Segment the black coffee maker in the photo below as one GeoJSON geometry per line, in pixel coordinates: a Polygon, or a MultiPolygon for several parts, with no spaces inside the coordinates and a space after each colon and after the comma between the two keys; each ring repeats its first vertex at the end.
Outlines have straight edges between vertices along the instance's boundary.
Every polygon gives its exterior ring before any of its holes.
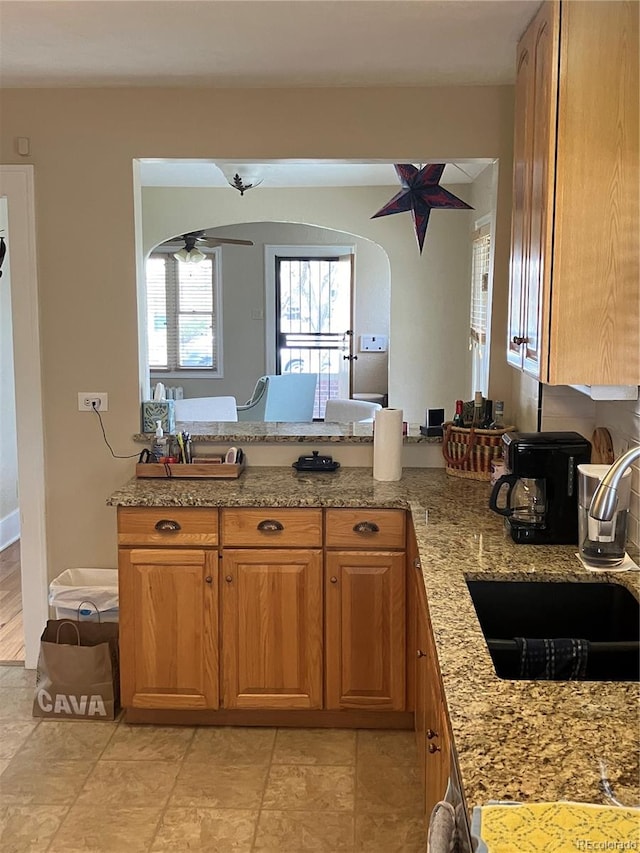
{"type": "Polygon", "coordinates": [[[512,539],[517,543],[540,544],[578,544],[578,464],[591,462],[591,443],[577,432],[551,432],[529,433],[508,432],[503,435],[503,451],[507,473],[496,482],[491,493],[489,505],[492,510],[504,516],[512,539]],[[499,494],[506,488],[506,504],[498,506],[499,494]]]}

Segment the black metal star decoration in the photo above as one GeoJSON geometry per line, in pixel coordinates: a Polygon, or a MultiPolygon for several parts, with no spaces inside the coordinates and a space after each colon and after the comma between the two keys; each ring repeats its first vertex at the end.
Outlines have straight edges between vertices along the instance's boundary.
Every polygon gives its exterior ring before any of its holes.
{"type": "Polygon", "coordinates": [[[410,211],[412,212],[416,236],[421,254],[422,251],[431,209],[474,209],[438,184],[446,164],[431,164],[419,169],[412,164],[395,164],[394,167],[403,188],[387,204],[370,218],[373,218],[410,211]]]}

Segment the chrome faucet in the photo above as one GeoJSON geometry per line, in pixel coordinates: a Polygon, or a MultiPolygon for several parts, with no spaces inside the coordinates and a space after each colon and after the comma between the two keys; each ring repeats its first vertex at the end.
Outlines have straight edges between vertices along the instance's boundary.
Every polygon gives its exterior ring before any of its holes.
{"type": "Polygon", "coordinates": [[[599,521],[610,521],[615,514],[617,503],[617,490],[621,479],[625,472],[640,455],[640,445],[629,449],[613,463],[600,482],[593,495],[589,509],[589,516],[599,521]]]}

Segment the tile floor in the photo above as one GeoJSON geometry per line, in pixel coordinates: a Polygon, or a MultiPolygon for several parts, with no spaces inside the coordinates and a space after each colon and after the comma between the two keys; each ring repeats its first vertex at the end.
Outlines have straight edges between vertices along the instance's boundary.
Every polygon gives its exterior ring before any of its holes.
{"type": "Polygon", "coordinates": [[[421,815],[422,795],[413,733],[380,731],[164,727],[129,726],[123,722],[37,721],[31,715],[34,674],[19,667],[0,666],[0,850],[4,853],[122,853],[203,851],[218,853],[425,853],[427,840],[421,815]]]}

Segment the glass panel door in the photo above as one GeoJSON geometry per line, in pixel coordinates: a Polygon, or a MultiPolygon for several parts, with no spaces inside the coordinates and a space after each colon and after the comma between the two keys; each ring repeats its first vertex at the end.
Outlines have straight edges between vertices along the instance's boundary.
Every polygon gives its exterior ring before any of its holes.
{"type": "Polygon", "coordinates": [[[313,419],[323,419],[326,400],[338,396],[350,387],[351,347],[351,262],[345,275],[346,264],[339,258],[298,258],[276,257],[276,373],[281,374],[292,372],[315,373],[318,377],[313,419]],[[349,340],[349,352],[345,355],[345,340],[349,340]]]}

